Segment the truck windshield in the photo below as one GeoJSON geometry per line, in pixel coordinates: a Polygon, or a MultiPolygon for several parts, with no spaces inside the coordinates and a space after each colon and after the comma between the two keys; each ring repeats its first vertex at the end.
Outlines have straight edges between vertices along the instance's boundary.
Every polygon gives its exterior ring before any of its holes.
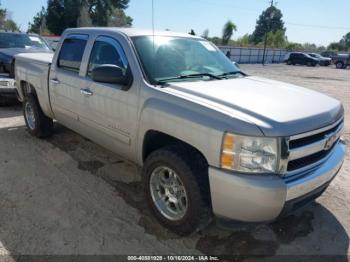
{"type": "Polygon", "coordinates": [[[49,50],[49,48],[44,40],[39,37],[40,36],[31,35],[16,33],[0,33],[0,48],[33,48],[49,50]]]}
{"type": "Polygon", "coordinates": [[[218,80],[222,77],[235,77],[241,71],[215,46],[206,40],[200,39],[181,37],[155,36],[142,36],[140,37],[133,37],[132,39],[142,64],[144,70],[152,84],[174,81],[218,80]]]}

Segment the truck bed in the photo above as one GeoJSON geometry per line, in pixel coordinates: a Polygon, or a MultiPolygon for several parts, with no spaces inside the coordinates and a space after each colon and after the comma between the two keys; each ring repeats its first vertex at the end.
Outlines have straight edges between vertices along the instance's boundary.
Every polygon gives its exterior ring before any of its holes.
{"type": "Polygon", "coordinates": [[[51,64],[54,54],[52,53],[21,53],[23,54],[16,55],[16,59],[26,60],[31,62],[47,64],[51,64]]]}

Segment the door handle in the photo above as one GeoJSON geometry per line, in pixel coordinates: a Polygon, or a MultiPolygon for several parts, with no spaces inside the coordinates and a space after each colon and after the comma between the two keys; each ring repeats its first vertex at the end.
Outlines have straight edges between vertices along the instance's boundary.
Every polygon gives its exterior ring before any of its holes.
{"type": "Polygon", "coordinates": [[[80,89],[80,93],[85,96],[92,96],[93,94],[93,92],[88,89],[80,89]]]}
{"type": "Polygon", "coordinates": [[[60,81],[57,79],[50,79],[51,83],[56,84],[60,84],[60,81]]]}

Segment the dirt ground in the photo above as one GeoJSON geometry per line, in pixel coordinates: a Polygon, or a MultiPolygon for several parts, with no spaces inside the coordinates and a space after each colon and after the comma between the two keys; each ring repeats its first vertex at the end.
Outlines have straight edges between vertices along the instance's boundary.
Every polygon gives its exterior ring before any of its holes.
{"type": "MultiPolygon", "coordinates": [[[[339,175],[322,197],[306,208],[293,215],[275,223],[250,227],[239,227],[229,230],[222,229],[213,224],[204,231],[190,237],[182,238],[167,231],[155,221],[144,202],[140,180],[140,171],[137,167],[56,123],[54,136],[46,141],[33,138],[26,132],[20,106],[0,108],[0,255],[6,255],[10,258],[19,255],[103,255],[188,254],[233,255],[239,260],[252,260],[257,254],[269,257],[276,255],[343,255],[336,261],[346,261],[349,254],[350,212],[350,154],[348,153],[343,167],[339,175]]],[[[259,65],[245,65],[241,68],[247,73],[289,82],[311,88],[338,98],[343,102],[346,112],[346,121],[350,119],[350,71],[319,67],[313,68],[295,66],[271,65],[263,67],[259,65]]],[[[350,121],[347,121],[344,136],[346,143],[350,144],[350,121]]],[[[316,257],[306,257],[308,261],[320,259],[316,257]]]]}

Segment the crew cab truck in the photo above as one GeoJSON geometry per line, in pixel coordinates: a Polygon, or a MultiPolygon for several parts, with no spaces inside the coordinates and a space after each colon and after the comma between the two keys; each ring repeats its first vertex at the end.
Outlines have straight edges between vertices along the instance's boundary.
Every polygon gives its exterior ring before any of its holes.
{"type": "Polygon", "coordinates": [[[280,82],[244,74],[214,45],[202,38],[181,33],[144,31],[133,29],[111,28],[66,29],[55,54],[21,54],[16,57],[16,81],[28,131],[33,135],[41,138],[49,136],[53,133],[53,119],[141,166],[146,201],[159,221],[175,232],[185,235],[203,228],[215,217],[220,221],[261,222],[271,221],[291,212],[321,195],[341,168],[346,148],[340,137],[344,124],[344,110],[340,102],[317,92],[280,82]]]}

